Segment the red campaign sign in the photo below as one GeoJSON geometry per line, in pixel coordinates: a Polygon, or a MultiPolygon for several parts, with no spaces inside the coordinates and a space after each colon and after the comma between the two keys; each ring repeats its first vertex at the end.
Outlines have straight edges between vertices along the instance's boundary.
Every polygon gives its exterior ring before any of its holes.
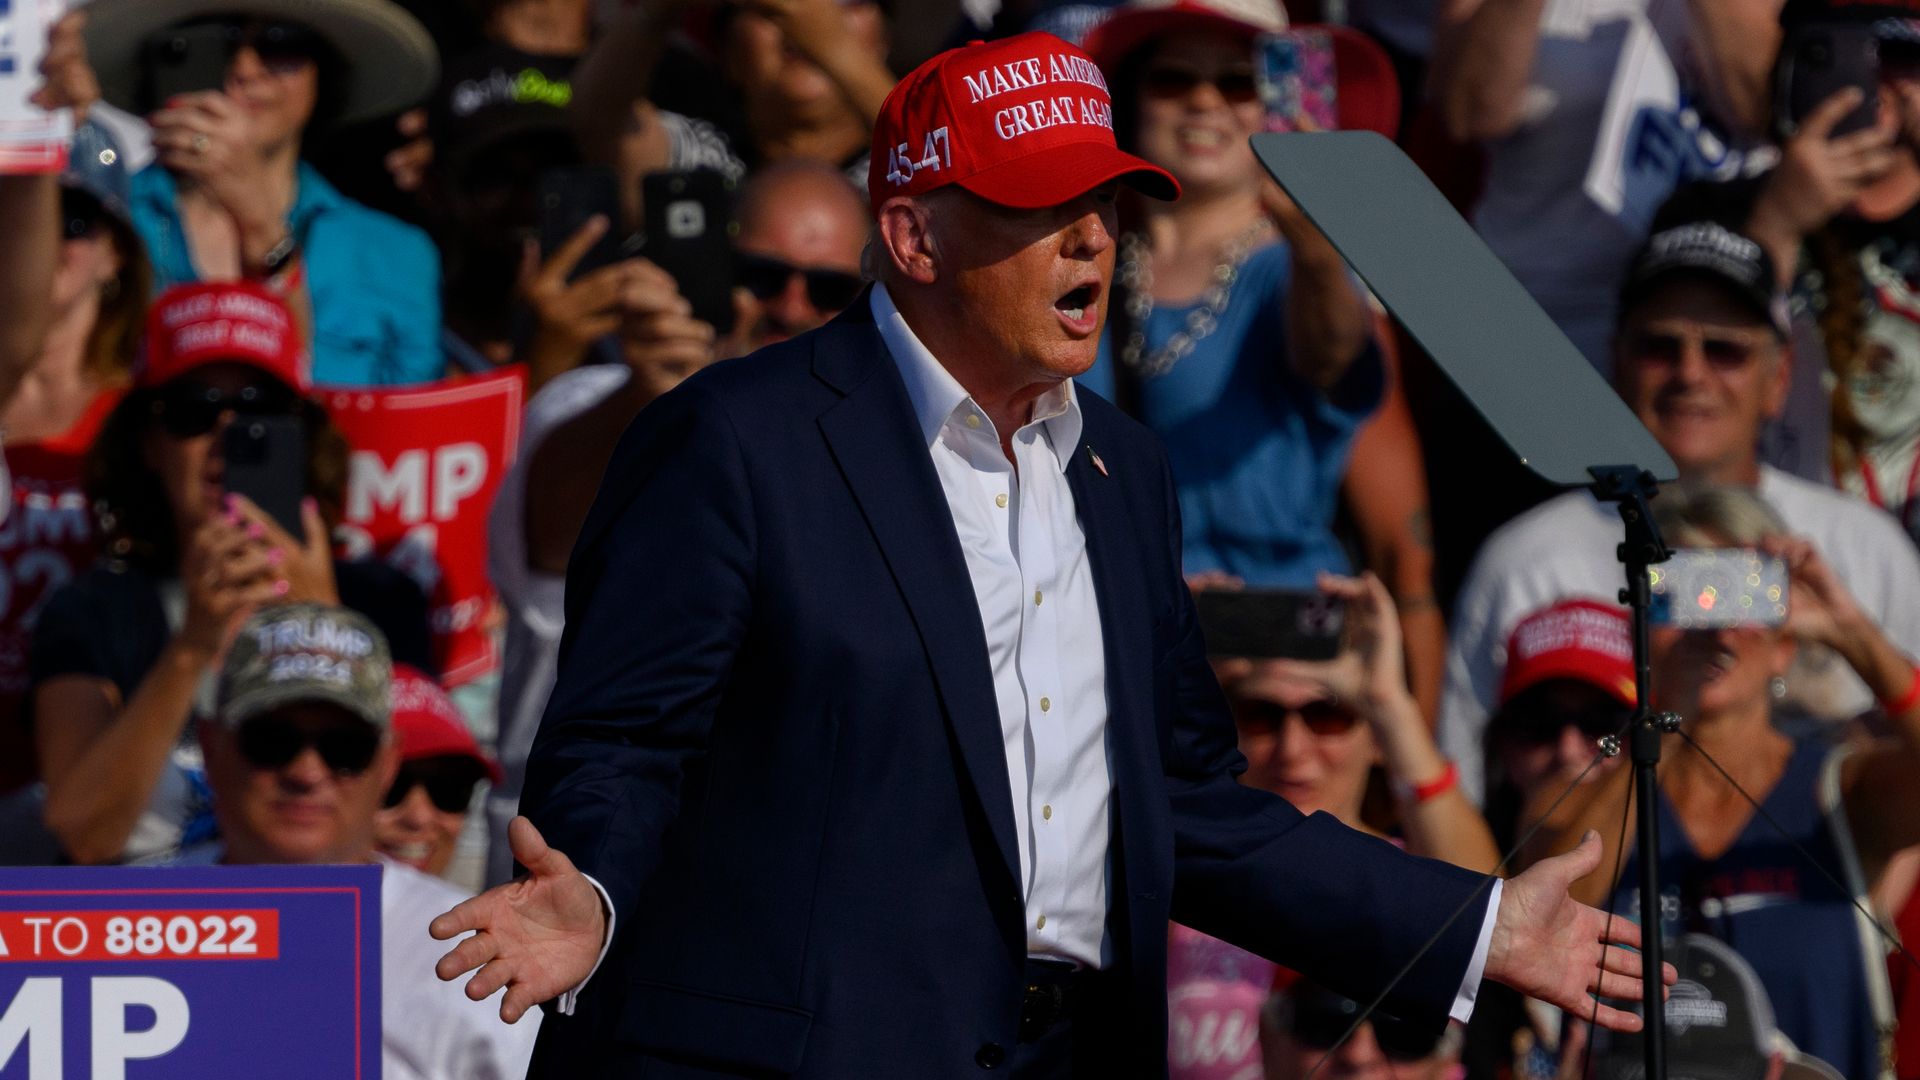
{"type": "Polygon", "coordinates": [[[279,913],[277,909],[157,910],[84,910],[0,911],[0,963],[126,960],[278,959],[279,955],[279,913]]]}
{"type": "Polygon", "coordinates": [[[352,448],[344,521],[337,535],[349,558],[377,555],[412,576],[429,596],[435,645],[444,684],[454,687],[492,671],[498,662],[486,621],[495,597],[486,570],[488,513],[497,489],[518,447],[524,392],[524,374],[517,368],[474,378],[399,389],[329,390],[317,395],[352,448]]]}

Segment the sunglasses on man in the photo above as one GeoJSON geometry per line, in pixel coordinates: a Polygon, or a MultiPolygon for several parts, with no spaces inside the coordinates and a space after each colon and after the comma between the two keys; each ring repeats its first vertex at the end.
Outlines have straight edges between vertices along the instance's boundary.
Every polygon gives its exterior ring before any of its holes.
{"type": "Polygon", "coordinates": [[[857,297],[864,283],[860,276],[846,271],[819,267],[801,267],[770,256],[740,252],[735,259],[736,281],[757,299],[764,301],[784,293],[795,274],[802,276],[810,303],[821,312],[834,312],[846,307],[857,297]]]}
{"type": "Polygon", "coordinates": [[[320,725],[308,725],[287,717],[269,714],[246,721],[236,734],[236,745],[241,757],[254,767],[268,770],[284,768],[311,746],[329,770],[344,777],[357,776],[370,767],[379,748],[381,735],[372,725],[358,720],[320,725]]]}
{"type": "Polygon", "coordinates": [[[468,758],[433,758],[403,763],[385,796],[384,805],[389,809],[399,806],[416,787],[424,787],[431,803],[437,810],[447,813],[464,813],[470,805],[477,783],[484,775],[484,769],[468,758]]]}
{"type": "Polygon", "coordinates": [[[205,435],[213,431],[224,414],[271,415],[297,415],[302,411],[303,399],[291,388],[272,380],[251,382],[231,391],[205,385],[189,379],[171,381],[157,392],[151,406],[152,415],[163,431],[174,438],[185,439],[205,435]]]}

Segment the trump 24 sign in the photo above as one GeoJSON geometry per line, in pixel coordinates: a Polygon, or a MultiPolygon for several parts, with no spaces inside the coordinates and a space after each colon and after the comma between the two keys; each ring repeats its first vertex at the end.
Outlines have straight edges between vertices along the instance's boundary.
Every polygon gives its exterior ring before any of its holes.
{"type": "Polygon", "coordinates": [[[373,1080],[380,1075],[380,867],[23,868],[0,871],[0,1080],[173,1080],[249,1076],[373,1080]]]}

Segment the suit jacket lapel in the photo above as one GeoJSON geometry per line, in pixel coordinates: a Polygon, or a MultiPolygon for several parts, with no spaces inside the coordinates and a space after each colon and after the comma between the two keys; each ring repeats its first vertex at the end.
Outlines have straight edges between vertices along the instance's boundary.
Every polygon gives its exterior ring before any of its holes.
{"type": "Polygon", "coordinates": [[[1016,896],[1021,885],[1010,783],[984,630],[952,516],[903,383],[870,318],[859,318],[868,311],[864,294],[842,318],[824,328],[815,341],[815,373],[847,396],[820,417],[819,426],[879,546],[920,633],[967,777],[980,801],[1016,896]]]}

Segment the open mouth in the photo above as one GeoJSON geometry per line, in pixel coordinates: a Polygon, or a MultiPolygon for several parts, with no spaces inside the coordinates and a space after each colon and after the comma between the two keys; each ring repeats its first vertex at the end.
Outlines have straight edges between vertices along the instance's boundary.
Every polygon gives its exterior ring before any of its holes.
{"type": "Polygon", "coordinates": [[[1088,315],[1088,309],[1094,305],[1098,297],[1098,283],[1090,282],[1074,288],[1056,300],[1055,307],[1070,321],[1076,323],[1084,321],[1088,315]]]}

